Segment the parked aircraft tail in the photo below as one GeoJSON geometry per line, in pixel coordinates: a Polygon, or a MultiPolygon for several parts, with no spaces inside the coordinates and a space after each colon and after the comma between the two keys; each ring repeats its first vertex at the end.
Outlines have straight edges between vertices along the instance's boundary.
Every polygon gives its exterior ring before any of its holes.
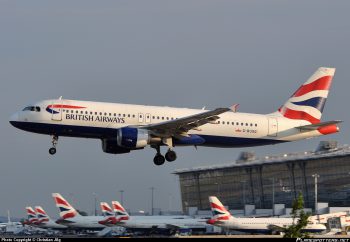
{"type": "Polygon", "coordinates": [[[53,193],[52,195],[55,201],[56,207],[58,207],[60,211],[60,217],[63,219],[72,218],[77,216],[81,216],[75,209],[75,208],[68,203],[59,193],[53,193]]]}
{"type": "Polygon", "coordinates": [[[48,222],[50,219],[46,212],[45,211],[41,206],[35,206],[35,210],[37,214],[38,220],[38,222],[39,224],[48,222]]]}
{"type": "Polygon", "coordinates": [[[117,201],[112,201],[113,209],[113,210],[115,213],[115,215],[119,221],[123,220],[127,220],[129,219],[129,215],[122,205],[117,201]]]}
{"type": "Polygon", "coordinates": [[[229,220],[232,216],[228,210],[224,207],[217,197],[213,196],[210,196],[209,199],[211,210],[213,215],[212,218],[207,221],[208,224],[214,224],[229,220]]]}
{"type": "Polygon", "coordinates": [[[37,215],[34,209],[33,208],[28,206],[27,208],[26,206],[27,217],[27,221],[28,219],[27,223],[30,224],[34,225],[38,225],[38,220],[37,215]]]}

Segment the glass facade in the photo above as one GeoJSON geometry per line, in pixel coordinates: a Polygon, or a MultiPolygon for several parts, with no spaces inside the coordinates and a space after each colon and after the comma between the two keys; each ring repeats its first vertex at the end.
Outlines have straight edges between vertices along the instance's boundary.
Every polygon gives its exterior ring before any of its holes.
{"type": "Polygon", "coordinates": [[[226,205],[231,209],[243,209],[244,204],[251,204],[255,205],[257,209],[267,209],[272,208],[273,200],[275,204],[285,204],[287,208],[292,206],[292,202],[297,196],[300,191],[304,195],[305,207],[314,208],[315,204],[315,180],[312,174],[318,174],[318,202],[326,202],[333,207],[350,206],[350,153],[339,155],[309,156],[291,160],[285,159],[280,161],[270,162],[246,162],[246,164],[232,164],[232,166],[205,168],[180,171],[175,172],[179,177],[183,210],[187,212],[188,207],[197,207],[201,210],[210,210],[208,199],[209,196],[216,196],[226,205]]]}

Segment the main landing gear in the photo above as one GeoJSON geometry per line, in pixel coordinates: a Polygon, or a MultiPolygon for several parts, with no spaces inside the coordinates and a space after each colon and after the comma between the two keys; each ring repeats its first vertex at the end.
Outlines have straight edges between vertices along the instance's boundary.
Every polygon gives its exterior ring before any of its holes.
{"type": "Polygon", "coordinates": [[[58,136],[53,135],[52,138],[52,146],[49,150],[49,154],[54,155],[56,152],[56,146],[58,142],[58,136]]]}
{"type": "Polygon", "coordinates": [[[169,149],[168,151],[165,155],[165,157],[160,153],[160,149],[159,146],[155,149],[157,149],[157,153],[154,158],[154,160],[153,160],[155,165],[159,166],[164,164],[166,159],[169,162],[175,161],[177,157],[176,152],[172,150],[169,149]]]}

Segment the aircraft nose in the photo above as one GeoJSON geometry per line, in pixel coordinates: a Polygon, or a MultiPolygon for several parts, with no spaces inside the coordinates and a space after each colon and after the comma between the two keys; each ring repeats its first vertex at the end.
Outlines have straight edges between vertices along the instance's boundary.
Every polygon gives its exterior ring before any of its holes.
{"type": "Polygon", "coordinates": [[[18,112],[14,114],[10,117],[9,121],[11,125],[15,126],[16,122],[20,121],[19,120],[19,116],[18,112]]]}

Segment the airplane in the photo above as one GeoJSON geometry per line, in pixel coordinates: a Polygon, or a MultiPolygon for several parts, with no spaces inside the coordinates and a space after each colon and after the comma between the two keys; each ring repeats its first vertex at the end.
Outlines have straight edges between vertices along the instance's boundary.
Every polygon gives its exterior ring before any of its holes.
{"type": "MultiPolygon", "coordinates": [[[[229,211],[224,207],[217,197],[213,196],[209,196],[209,200],[213,216],[212,218],[207,221],[207,223],[216,226],[231,230],[250,233],[255,233],[270,234],[276,232],[284,232],[285,228],[293,224],[293,218],[263,217],[265,218],[237,218],[231,215],[229,211]]],[[[308,224],[302,231],[306,232],[317,233],[321,232],[326,230],[326,225],[319,223],[314,222],[316,221],[309,220],[308,224]]]]}
{"type": "Polygon", "coordinates": [[[200,146],[226,148],[258,146],[301,140],[339,132],[338,124],[340,120],[321,122],[321,118],[335,71],[335,68],[320,67],[277,111],[267,114],[237,113],[238,103],[229,108],[217,108],[213,110],[179,108],[84,101],[59,99],[45,100],[28,106],[11,116],[10,123],[16,128],[31,132],[52,136],[52,147],[48,150],[51,155],[56,154],[56,148],[59,136],[100,139],[102,143],[102,150],[107,153],[114,154],[123,154],[149,146],[157,151],[153,161],[155,165],[163,165],[167,159],[170,163],[178,158],[174,150],[175,146],[200,146]],[[166,146],[168,150],[163,157],[160,150],[160,146],[166,146]]]}
{"type": "Polygon", "coordinates": [[[37,226],[41,228],[59,230],[64,230],[68,229],[68,227],[57,223],[48,216],[44,209],[40,206],[35,206],[35,210],[37,215],[38,221],[37,226]]]}
{"type": "Polygon", "coordinates": [[[60,211],[60,219],[56,221],[56,223],[67,226],[70,228],[74,229],[97,230],[101,230],[107,227],[99,222],[105,219],[105,217],[103,216],[83,216],[78,213],[75,208],[66,201],[61,194],[57,193],[52,193],[52,195],[55,201],[56,207],[58,207],[60,211]]]}
{"type": "Polygon", "coordinates": [[[134,232],[136,231],[140,232],[157,233],[155,232],[162,233],[173,234],[175,231],[183,229],[190,229],[193,231],[205,231],[207,226],[206,219],[198,219],[187,216],[150,216],[130,216],[121,204],[117,201],[112,201],[113,210],[115,213],[116,219],[116,223],[115,225],[123,227],[130,231],[134,232]]]}

